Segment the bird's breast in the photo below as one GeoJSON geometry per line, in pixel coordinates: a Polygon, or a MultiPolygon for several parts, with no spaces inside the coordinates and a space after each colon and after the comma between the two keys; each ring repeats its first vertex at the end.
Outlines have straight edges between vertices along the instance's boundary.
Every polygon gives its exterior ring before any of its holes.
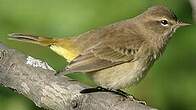
{"type": "Polygon", "coordinates": [[[127,87],[127,86],[135,84],[141,80],[145,75],[145,74],[150,67],[153,61],[150,61],[153,59],[149,58],[145,58],[143,59],[139,59],[136,61],[125,63],[109,68],[99,71],[90,74],[96,83],[101,86],[108,88],[119,89],[127,87]]]}

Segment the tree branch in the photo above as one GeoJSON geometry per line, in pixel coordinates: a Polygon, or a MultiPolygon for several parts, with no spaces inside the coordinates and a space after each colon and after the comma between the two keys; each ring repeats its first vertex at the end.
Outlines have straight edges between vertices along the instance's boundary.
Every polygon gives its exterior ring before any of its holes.
{"type": "Polygon", "coordinates": [[[132,99],[126,99],[118,95],[112,93],[100,92],[85,94],[80,94],[80,91],[86,87],[78,82],[74,81],[70,81],[68,77],[58,77],[54,75],[55,72],[44,62],[38,60],[33,63],[29,63],[29,58],[32,60],[32,57],[27,57],[21,53],[13,49],[10,49],[1,44],[0,45],[0,83],[6,87],[14,89],[19,93],[22,94],[34,102],[37,106],[42,107],[47,109],[62,110],[156,110],[149,107],[141,104],[131,100],[132,99]]]}

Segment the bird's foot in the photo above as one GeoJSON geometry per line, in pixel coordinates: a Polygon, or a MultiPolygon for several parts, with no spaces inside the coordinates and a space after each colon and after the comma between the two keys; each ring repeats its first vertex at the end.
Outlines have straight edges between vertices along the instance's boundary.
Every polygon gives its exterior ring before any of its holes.
{"type": "Polygon", "coordinates": [[[130,94],[129,99],[131,99],[131,101],[142,104],[143,105],[147,105],[145,101],[140,100],[136,98],[132,95],[131,96],[130,94]]]}
{"type": "Polygon", "coordinates": [[[81,91],[79,92],[82,93],[86,93],[99,92],[110,92],[110,90],[102,87],[100,86],[98,86],[94,88],[88,88],[81,91]]]}
{"type": "Polygon", "coordinates": [[[110,89],[99,86],[98,86],[94,88],[88,88],[81,91],[79,92],[82,93],[86,93],[99,92],[110,92],[115,94],[120,95],[127,98],[131,95],[119,89],[115,90],[116,89],[110,89]]]}
{"type": "Polygon", "coordinates": [[[116,89],[110,89],[99,86],[98,86],[94,88],[88,88],[81,91],[79,92],[85,94],[86,93],[101,92],[109,92],[122,96],[127,99],[127,98],[132,100],[133,101],[141,104],[146,105],[146,102],[145,101],[141,101],[135,98],[134,96],[127,93],[119,89],[115,90],[116,89]]]}

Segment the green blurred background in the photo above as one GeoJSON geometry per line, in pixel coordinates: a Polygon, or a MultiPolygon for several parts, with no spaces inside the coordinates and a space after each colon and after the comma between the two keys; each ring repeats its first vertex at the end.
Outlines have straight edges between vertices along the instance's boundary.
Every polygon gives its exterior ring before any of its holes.
{"type": "MultiPolygon", "coordinates": [[[[31,33],[37,35],[56,37],[60,37],[77,35],[93,28],[97,28],[114,22],[136,16],[152,5],[159,4],[164,4],[173,10],[180,19],[192,24],[191,26],[179,29],[177,31],[173,36],[173,38],[167,48],[164,55],[154,65],[145,79],[140,82],[137,86],[131,87],[128,91],[140,100],[145,100],[147,104],[153,107],[158,108],[161,110],[196,110],[196,33],[196,27],[192,19],[192,11],[191,6],[188,0],[0,0],[0,41],[12,48],[15,48],[24,53],[32,56],[36,58],[40,58],[49,63],[54,68],[58,70],[66,65],[66,61],[61,57],[57,55],[47,48],[38,46],[36,45],[7,40],[7,34],[12,32],[27,33],[31,33]]],[[[30,100],[18,94],[7,88],[0,86],[0,110],[39,110],[40,108],[36,107],[30,100]]],[[[76,78],[83,80],[86,78],[78,74],[74,74],[76,78]]]]}

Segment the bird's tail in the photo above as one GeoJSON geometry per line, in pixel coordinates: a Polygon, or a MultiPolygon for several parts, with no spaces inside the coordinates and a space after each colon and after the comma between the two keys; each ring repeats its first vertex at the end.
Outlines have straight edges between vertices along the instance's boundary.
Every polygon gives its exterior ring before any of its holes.
{"type": "Polygon", "coordinates": [[[56,41],[56,40],[51,38],[43,37],[33,35],[18,33],[11,33],[13,34],[9,34],[9,39],[14,40],[26,42],[37,44],[43,46],[48,46],[53,45],[56,41]]]}
{"type": "Polygon", "coordinates": [[[78,48],[71,39],[65,38],[61,39],[57,39],[44,37],[37,36],[25,34],[15,33],[11,34],[9,34],[9,39],[14,40],[25,42],[27,42],[37,44],[43,46],[47,46],[55,52],[61,56],[62,56],[66,59],[67,59],[68,62],[72,61],[74,58],[80,54],[80,52],[78,48]]]}

